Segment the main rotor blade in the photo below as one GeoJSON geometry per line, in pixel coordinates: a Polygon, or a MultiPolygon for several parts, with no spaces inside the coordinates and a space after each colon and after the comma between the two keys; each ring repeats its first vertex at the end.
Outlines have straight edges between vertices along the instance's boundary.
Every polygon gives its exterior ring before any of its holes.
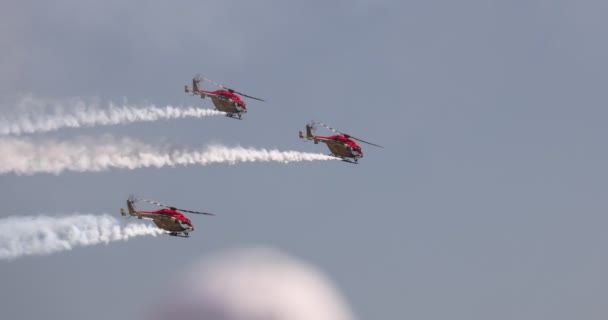
{"type": "Polygon", "coordinates": [[[135,198],[135,200],[140,201],[146,202],[162,207],[171,208],[171,206],[166,205],[156,201],[142,198],[135,198]]]}
{"type": "Polygon", "coordinates": [[[201,79],[216,85],[217,86],[221,88],[229,91],[243,96],[248,98],[260,101],[265,102],[265,100],[248,95],[241,92],[239,92],[231,88],[225,86],[219,83],[209,79],[202,77],[201,79]]]}
{"type": "Polygon", "coordinates": [[[227,89],[226,87],[219,83],[204,77],[201,77],[202,80],[206,81],[215,85],[221,88],[226,89],[227,89]]]}
{"type": "Polygon", "coordinates": [[[248,98],[256,100],[263,102],[265,102],[265,100],[251,96],[234,90],[231,91],[235,91],[234,92],[248,98]]]}
{"type": "Polygon", "coordinates": [[[362,140],[352,136],[347,136],[349,137],[360,142],[368,144],[374,146],[381,148],[385,148],[384,147],[373,143],[362,140]]]}
{"type": "Polygon", "coordinates": [[[173,206],[166,205],[162,203],[152,200],[140,198],[136,199],[139,200],[153,204],[154,204],[158,206],[168,208],[172,210],[178,211],[191,213],[198,214],[210,215],[214,216],[215,215],[211,213],[194,211],[190,210],[180,209],[173,206]]]}
{"type": "Polygon", "coordinates": [[[347,135],[343,133],[323,123],[319,121],[313,121],[313,124],[319,124],[324,127],[333,132],[336,133],[343,135],[347,135]]]}
{"type": "Polygon", "coordinates": [[[368,144],[374,146],[382,148],[385,148],[382,146],[369,142],[363,140],[352,136],[348,134],[341,132],[321,122],[317,121],[313,122],[316,123],[317,123],[330,130],[334,132],[344,136],[348,138],[351,138],[360,142],[368,144]]]}
{"type": "Polygon", "coordinates": [[[204,212],[193,211],[189,210],[180,209],[176,209],[174,210],[185,212],[196,214],[200,214],[207,215],[215,216],[215,214],[204,212]]]}

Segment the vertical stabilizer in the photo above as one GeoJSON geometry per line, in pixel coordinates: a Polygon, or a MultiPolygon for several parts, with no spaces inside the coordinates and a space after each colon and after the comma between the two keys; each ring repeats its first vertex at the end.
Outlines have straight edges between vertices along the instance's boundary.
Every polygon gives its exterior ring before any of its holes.
{"type": "Polygon", "coordinates": [[[306,125],[306,137],[302,131],[299,131],[299,137],[301,138],[305,138],[309,140],[314,140],[316,144],[317,142],[317,141],[312,133],[312,128],[310,125],[306,125]]]}
{"type": "Polygon", "coordinates": [[[136,212],[137,213],[134,206],[133,201],[129,199],[128,201],[127,199],[127,203],[128,211],[129,215],[134,216],[136,216],[136,212]]]}
{"type": "Polygon", "coordinates": [[[201,80],[196,79],[195,77],[192,81],[192,85],[193,89],[192,90],[194,94],[200,93],[199,92],[199,90],[198,85],[200,81],[201,80]]]}
{"type": "Polygon", "coordinates": [[[313,139],[312,128],[312,126],[308,125],[306,125],[306,131],[307,133],[306,138],[309,139],[313,139]]]}

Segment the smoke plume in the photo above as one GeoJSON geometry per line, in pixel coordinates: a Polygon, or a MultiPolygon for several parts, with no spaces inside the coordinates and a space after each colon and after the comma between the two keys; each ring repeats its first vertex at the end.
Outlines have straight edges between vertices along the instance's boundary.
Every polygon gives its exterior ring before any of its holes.
{"type": "Polygon", "coordinates": [[[28,96],[21,101],[16,116],[2,115],[0,119],[0,135],[17,135],[52,131],[64,128],[74,128],[113,125],[174,119],[190,117],[198,118],[210,116],[225,115],[224,112],[209,109],[190,107],[175,107],[171,106],[157,107],[153,105],[139,106],[127,104],[119,105],[110,102],[107,108],[101,107],[96,103],[87,103],[79,99],[60,101],[45,101],[28,96]]]}
{"type": "Polygon", "coordinates": [[[238,147],[228,147],[220,145],[212,145],[202,150],[173,150],[169,148],[149,145],[129,139],[116,140],[110,136],[95,140],[84,138],[72,142],[48,140],[37,141],[27,138],[0,137],[0,174],[11,173],[27,175],[39,173],[48,173],[59,174],[65,171],[90,172],[95,172],[113,169],[134,169],[148,167],[158,168],[168,166],[205,165],[216,163],[234,164],[244,162],[274,162],[285,163],[292,162],[338,160],[338,158],[321,154],[292,151],[286,151],[238,147]]]}
{"type": "Polygon", "coordinates": [[[133,224],[122,225],[113,217],[106,215],[76,215],[59,217],[45,216],[11,217],[0,219],[0,260],[9,260],[28,255],[46,255],[62,251],[70,250],[75,247],[109,243],[121,240],[125,241],[133,237],[148,235],[155,236],[165,232],[161,229],[145,224],[133,224]]]}
{"type": "Polygon", "coordinates": [[[149,318],[157,320],[287,320],[353,320],[354,316],[343,299],[325,276],[314,267],[272,249],[258,248],[232,252],[201,263],[180,274],[177,281],[173,282],[167,297],[153,309],[149,318]]]}

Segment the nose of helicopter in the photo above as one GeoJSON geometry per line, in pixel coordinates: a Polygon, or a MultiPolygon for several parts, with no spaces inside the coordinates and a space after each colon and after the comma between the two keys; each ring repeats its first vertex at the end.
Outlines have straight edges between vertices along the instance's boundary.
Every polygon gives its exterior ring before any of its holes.
{"type": "Polygon", "coordinates": [[[194,228],[191,223],[183,222],[182,221],[181,225],[184,230],[184,232],[189,232],[187,233],[194,231],[194,228]]]}

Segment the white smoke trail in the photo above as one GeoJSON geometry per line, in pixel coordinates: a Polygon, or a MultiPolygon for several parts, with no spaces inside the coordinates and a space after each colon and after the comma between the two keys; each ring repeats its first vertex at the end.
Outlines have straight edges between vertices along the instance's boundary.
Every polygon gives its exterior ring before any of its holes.
{"type": "Polygon", "coordinates": [[[192,107],[175,107],[171,106],[159,107],[152,105],[142,107],[126,104],[119,106],[112,103],[106,108],[101,108],[96,103],[88,104],[80,100],[66,101],[61,104],[57,102],[51,113],[43,111],[31,111],[43,102],[35,100],[24,100],[20,109],[26,112],[11,117],[4,115],[0,117],[0,135],[17,135],[52,131],[64,128],[75,128],[108,125],[127,124],[137,122],[144,122],[191,117],[198,118],[210,116],[225,115],[225,113],[215,110],[192,107]]]}
{"type": "Polygon", "coordinates": [[[75,247],[109,243],[121,240],[125,241],[132,237],[148,235],[155,236],[165,232],[161,229],[145,224],[133,224],[121,225],[115,218],[108,215],[77,215],[59,217],[43,216],[11,217],[0,219],[0,260],[8,260],[27,255],[46,255],[57,252],[69,250],[75,247]]]}
{"type": "Polygon", "coordinates": [[[176,150],[148,145],[129,139],[115,140],[110,137],[94,140],[83,138],[75,142],[61,142],[49,140],[36,142],[30,139],[5,137],[0,139],[0,174],[8,173],[23,174],[27,175],[39,173],[48,173],[59,174],[64,171],[91,172],[105,171],[111,169],[134,169],[148,167],[154,167],[158,168],[167,166],[206,165],[218,163],[234,164],[244,162],[277,162],[281,163],[311,161],[340,160],[338,158],[322,154],[293,151],[286,151],[236,147],[229,147],[218,145],[212,145],[201,151],[181,150],[176,150]]]}

